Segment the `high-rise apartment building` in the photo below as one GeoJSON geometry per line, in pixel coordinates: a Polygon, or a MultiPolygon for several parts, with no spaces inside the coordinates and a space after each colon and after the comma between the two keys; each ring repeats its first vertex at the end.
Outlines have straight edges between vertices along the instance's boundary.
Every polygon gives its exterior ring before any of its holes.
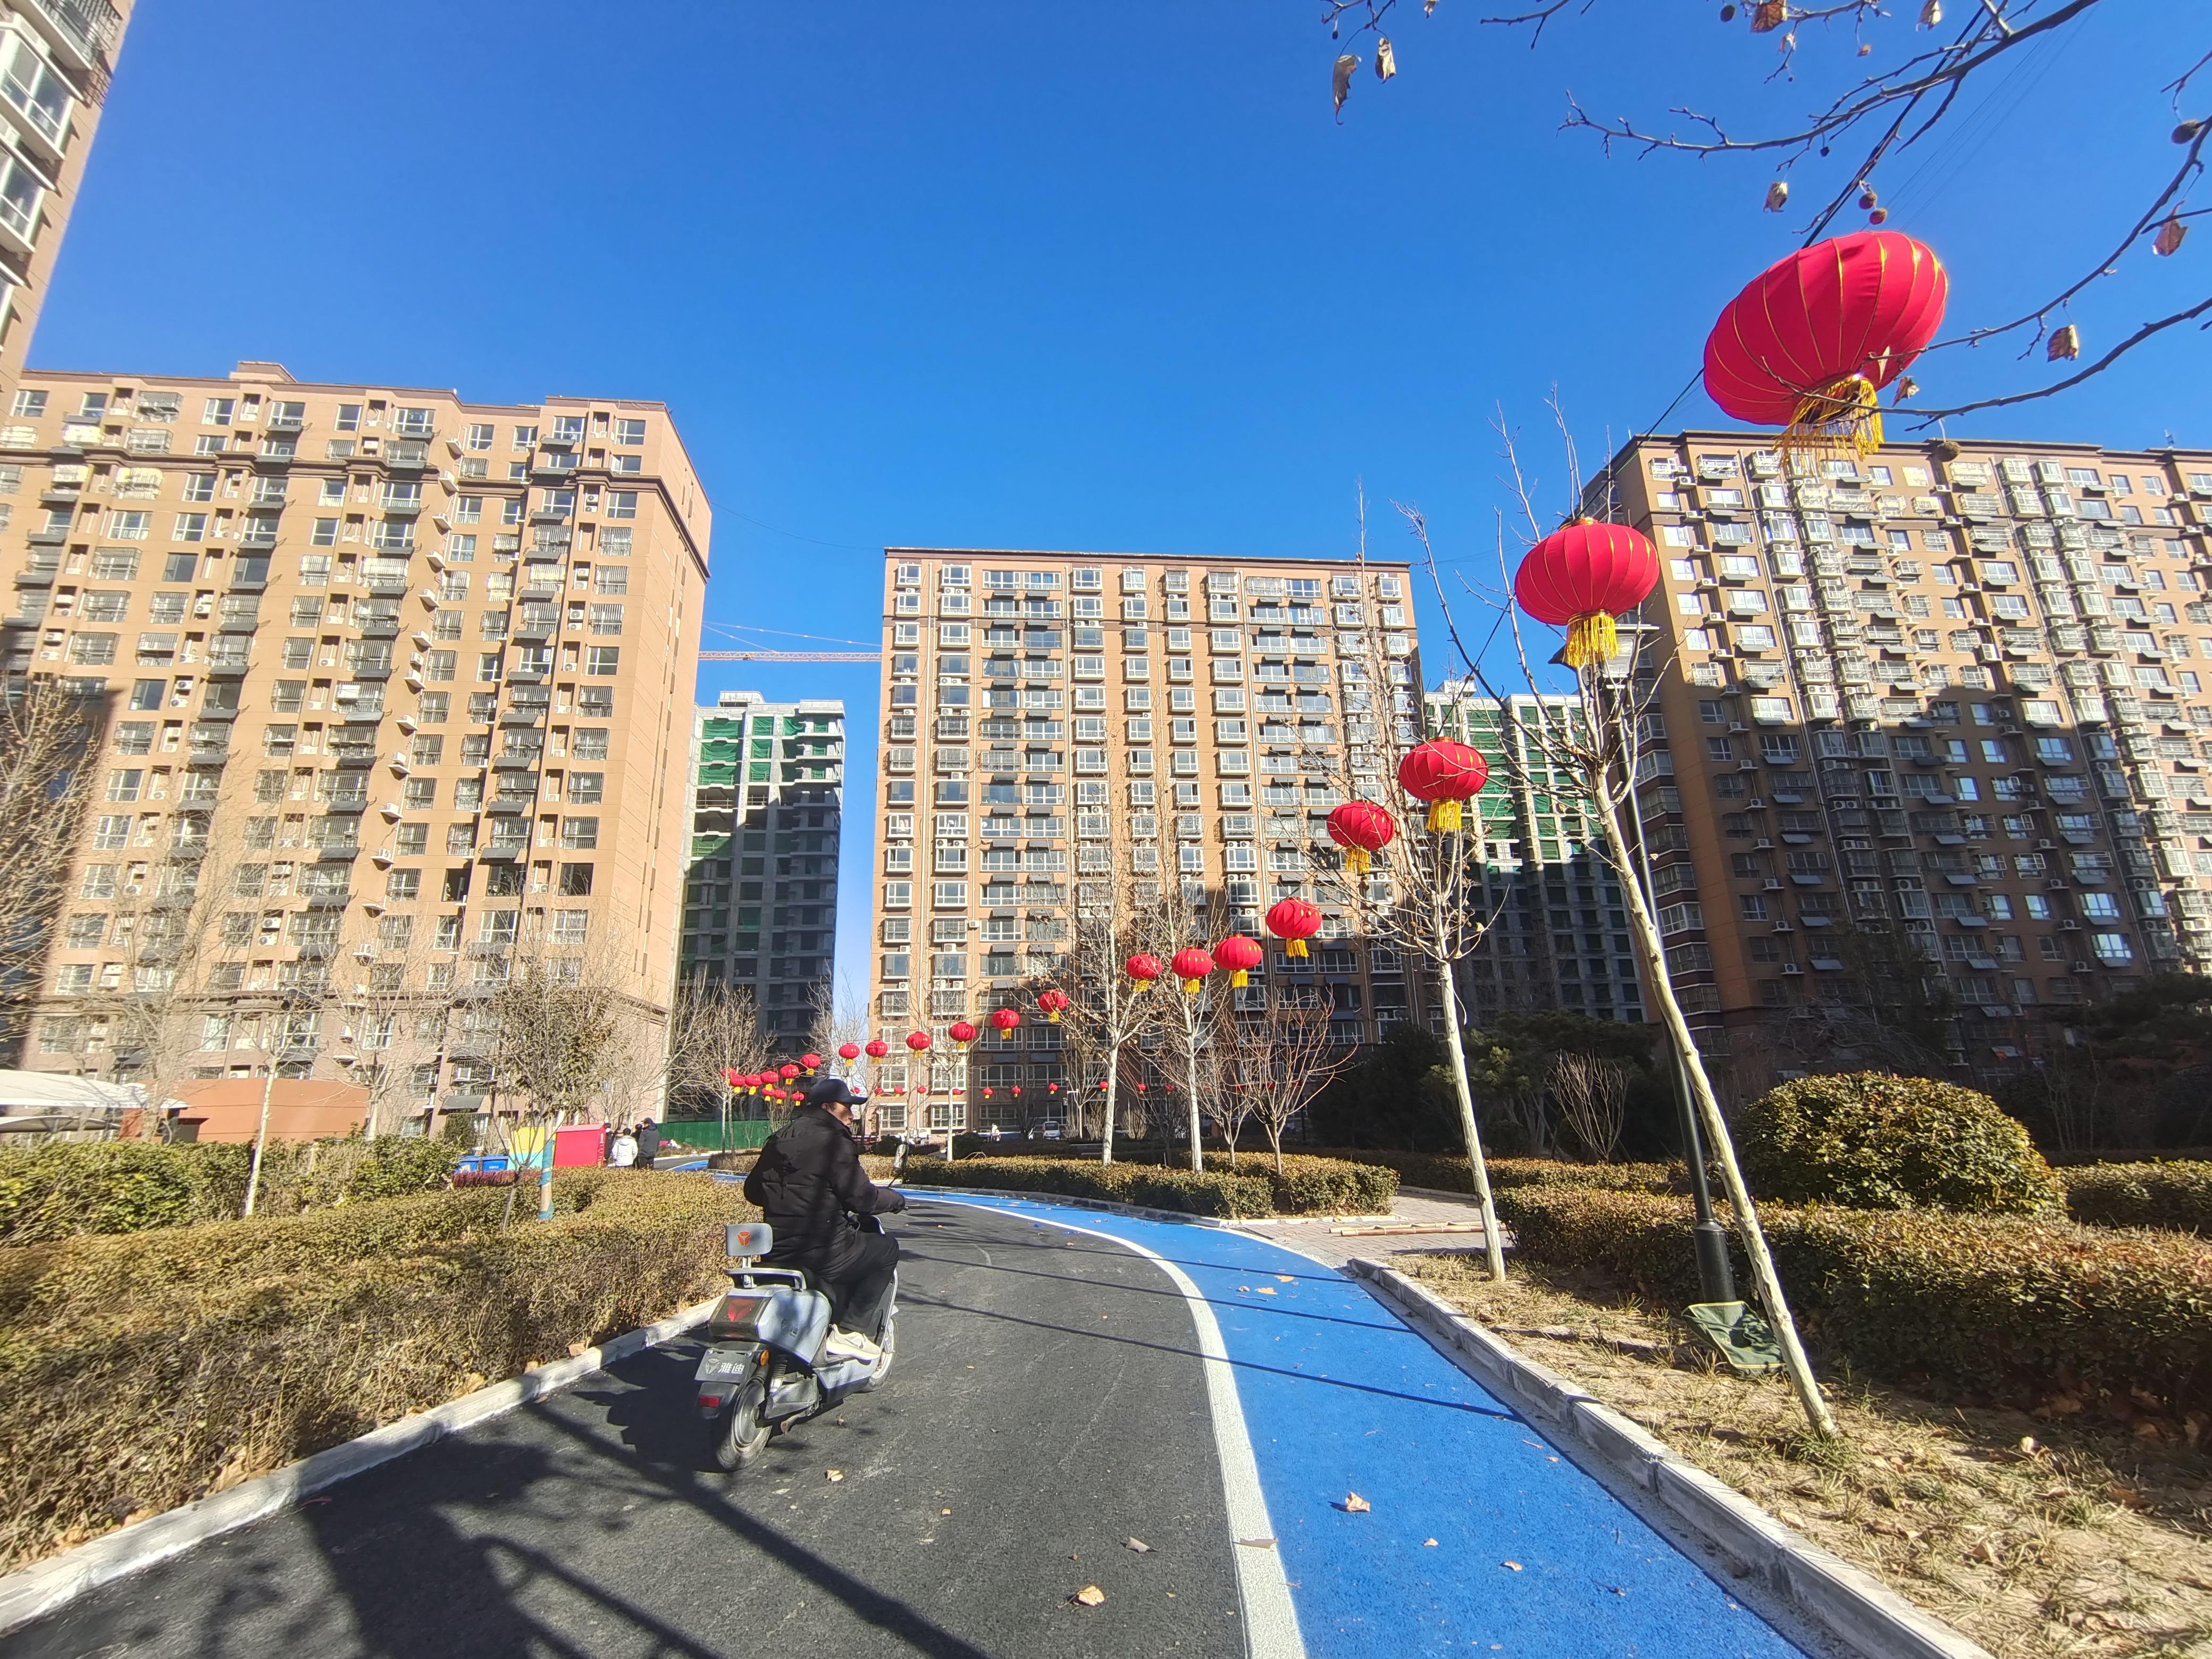
{"type": "Polygon", "coordinates": [[[1878,1053],[1886,1002],[1940,1014],[1949,1061],[1967,1075],[1995,1077],[2032,1059],[2045,1010],[2104,997],[2162,970],[2212,969],[2212,453],[2007,441],[1889,444],[1866,459],[1783,457],[1761,436],[1695,431],[1630,443],[1590,489],[1589,506],[1645,530],[1662,554],[1662,584],[1645,606],[1645,670],[1660,672],[1641,764],[1640,794],[1671,967],[1705,1045],[1743,1056],[1748,1082],[1817,1060],[1823,1042],[1878,1053]]]}
{"type": "Polygon", "coordinates": [[[1543,738],[1544,732],[1573,732],[1583,719],[1577,698],[1555,695],[1489,697],[1464,680],[1447,682],[1426,697],[1426,731],[1468,744],[1485,755],[1491,780],[1474,804],[1481,817],[1480,843],[1469,848],[1474,908],[1489,921],[1478,947],[1459,964],[1459,989],[1470,1022],[1479,1026],[1497,1014],[1559,1008],[1597,1018],[1641,1021],[1644,1003],[1618,877],[1602,853],[1602,831],[1583,814],[1586,799],[1581,781],[1565,773],[1543,738]]]}
{"type": "Polygon", "coordinates": [[[786,1038],[797,1051],[832,995],[844,763],[844,703],[833,699],[775,703],[750,691],[726,691],[694,714],[691,753],[691,830],[682,946],[683,975],[727,982],[750,994],[764,1029],[786,1038]]]}
{"type": "MultiPolygon", "coordinates": [[[[648,1023],[663,1018],[675,974],[690,812],[685,771],[711,515],[664,406],[568,397],[519,407],[468,404],[452,392],[298,383],[274,363],[243,362],[228,379],[40,373],[21,390],[36,408],[0,428],[0,568],[12,592],[5,672],[57,676],[107,714],[91,802],[24,1063],[42,1069],[143,1073],[148,1056],[121,1052],[127,1018],[115,999],[191,979],[198,1028],[184,1076],[252,1075],[264,1064],[250,1013],[276,994],[331,984],[357,998],[466,997],[496,981],[519,950],[586,957],[648,1023]]],[[[325,1076],[394,1042],[391,1023],[325,1007],[289,1071],[325,1076]]],[[[480,1046],[433,1028],[410,1072],[410,1101],[483,1092],[490,1082],[480,1046]]]]}
{"type": "Polygon", "coordinates": [[[71,210],[75,204],[133,0],[8,0],[0,9],[0,397],[12,401],[71,210]]]}
{"type": "Polygon", "coordinates": [[[1061,971],[1083,883],[1114,878],[1116,854],[1255,935],[1267,905],[1293,892],[1322,901],[1327,919],[1313,956],[1294,969],[1328,984],[1337,1042],[1355,1044],[1412,1012],[1403,967],[1391,952],[1364,948],[1316,875],[1311,849],[1328,845],[1322,820],[1344,797],[1348,689],[1366,705],[1370,641],[1387,653],[1401,717],[1418,720],[1419,670],[1407,567],[1392,563],[892,548],[887,551],[872,1022],[895,1048],[878,1076],[890,1128],[939,1129],[1023,1121],[1067,1076],[1054,1024],[1027,1020],[1017,1042],[958,1055],[943,1038],[951,1022],[980,1018],[1031,977],[1061,971]],[[934,1035],[927,1070],[909,1073],[900,1036],[915,1029],[934,1035]],[[908,1124],[902,1087],[927,1085],[928,1119],[908,1124]]]}

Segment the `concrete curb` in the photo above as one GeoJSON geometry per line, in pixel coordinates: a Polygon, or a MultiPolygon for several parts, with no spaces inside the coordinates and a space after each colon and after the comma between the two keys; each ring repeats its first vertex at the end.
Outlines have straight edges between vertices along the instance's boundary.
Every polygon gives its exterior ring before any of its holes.
{"type": "Polygon", "coordinates": [[[1990,1654],[1876,1579],[1814,1544],[1720,1480],[1682,1459],[1652,1435],[1557,1373],[1526,1358],[1425,1286],[1382,1264],[1356,1257],[1346,1267],[1462,1370],[1506,1403],[1520,1407],[1635,1491],[1663,1505],[1671,1518],[1738,1567],[1759,1577],[1810,1624],[1863,1659],[1993,1659],[1990,1654]]]}
{"type": "Polygon", "coordinates": [[[599,1346],[391,1424],[277,1470],[93,1540],[0,1579],[0,1636],[49,1614],[101,1586],[173,1558],[194,1547],[289,1509],[317,1492],[558,1391],[620,1360],[671,1339],[704,1322],[722,1299],[719,1295],[654,1324],[625,1333],[599,1346]]]}

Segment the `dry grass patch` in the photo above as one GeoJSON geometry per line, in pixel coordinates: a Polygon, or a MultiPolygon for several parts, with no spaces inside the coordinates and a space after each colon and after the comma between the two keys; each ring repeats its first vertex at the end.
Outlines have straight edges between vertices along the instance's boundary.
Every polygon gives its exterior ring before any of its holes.
{"type": "Polygon", "coordinates": [[[1572,1379],[1827,1549],[1877,1576],[2004,1659],[2202,1659],[2212,1655],[2212,1462],[2199,1450],[2079,1419],[2039,1419],[2015,1410],[1952,1407],[1831,1373],[1826,1386],[1848,1440],[1841,1445],[1810,1440],[1791,1394],[1780,1378],[1744,1380],[1727,1371],[1684,1321],[1602,1280],[1566,1270],[1525,1267],[1504,1286],[1486,1280],[1478,1252],[1398,1256],[1393,1261],[1534,1358],[1572,1379]]]}

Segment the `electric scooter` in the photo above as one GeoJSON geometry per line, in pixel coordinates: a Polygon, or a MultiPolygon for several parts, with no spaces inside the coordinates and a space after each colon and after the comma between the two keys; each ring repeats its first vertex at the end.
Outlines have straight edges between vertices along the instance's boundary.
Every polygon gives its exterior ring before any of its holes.
{"type": "MultiPolygon", "coordinates": [[[[852,1395],[873,1390],[892,1366],[896,1345],[896,1273],[883,1303],[879,1328],[866,1333],[879,1348],[874,1359],[823,1353],[830,1327],[830,1299],[805,1270],[757,1265],[774,1247],[773,1229],[765,1222],[728,1224],[726,1253],[741,1265],[726,1271],[733,1284],[708,1322],[706,1350],[696,1375],[697,1407],[702,1419],[717,1423],[715,1461],[723,1470],[738,1471],[758,1460],[772,1435],[833,1408],[852,1395]]],[[[870,1214],[848,1222],[862,1231],[881,1233],[879,1219],[870,1214]]]]}

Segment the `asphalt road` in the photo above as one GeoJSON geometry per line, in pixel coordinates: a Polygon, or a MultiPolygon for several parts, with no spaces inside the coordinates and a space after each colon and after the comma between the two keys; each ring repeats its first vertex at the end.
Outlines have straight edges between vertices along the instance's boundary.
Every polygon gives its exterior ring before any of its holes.
{"type": "Polygon", "coordinates": [[[957,1659],[1156,1655],[1237,1656],[1245,1651],[1218,1465],[1188,1308],[1159,1267],[1136,1255],[988,1210],[921,1200],[888,1224],[902,1243],[899,1362],[884,1389],[777,1440],[761,1465],[733,1477],[714,1471],[689,1387],[698,1346],[684,1341],[641,1355],[560,1395],[336,1487],[307,1504],[112,1586],[0,1642],[5,1659],[168,1659],[173,1656],[392,1656],[393,1659],[748,1656],[798,1659],[919,1653],[957,1659]],[[1069,1600],[1090,1584],[1106,1592],[1097,1608],[1069,1600]]]}

